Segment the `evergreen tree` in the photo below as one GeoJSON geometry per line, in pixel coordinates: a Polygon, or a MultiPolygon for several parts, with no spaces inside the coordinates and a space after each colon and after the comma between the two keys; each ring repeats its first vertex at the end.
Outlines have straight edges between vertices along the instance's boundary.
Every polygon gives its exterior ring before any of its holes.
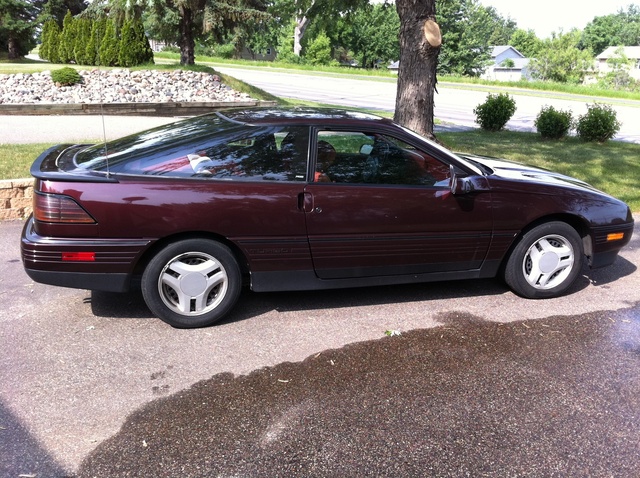
{"type": "Polygon", "coordinates": [[[59,63],[69,63],[75,59],[74,51],[76,31],[75,30],[75,20],[70,11],[68,10],[63,21],[63,26],[58,47],[59,63]]]}
{"type": "Polygon", "coordinates": [[[63,20],[67,11],[70,11],[72,16],[76,16],[83,12],[88,7],[87,0],[44,0],[44,3],[42,11],[37,21],[42,23],[54,19],[60,28],[63,24],[63,20]]]}
{"type": "Polygon", "coordinates": [[[50,63],[61,63],[59,53],[59,44],[61,40],[61,31],[59,26],[57,22],[52,21],[48,30],[47,37],[47,42],[49,46],[47,54],[48,58],[47,58],[50,63]]]}
{"type": "Polygon", "coordinates": [[[134,38],[132,26],[130,20],[126,20],[121,30],[119,45],[118,65],[127,67],[135,65],[134,54],[133,50],[135,47],[133,44],[134,38]]]}
{"type": "Polygon", "coordinates": [[[8,52],[8,59],[17,59],[27,54],[35,45],[35,32],[36,24],[35,20],[38,12],[39,1],[15,0],[0,0],[0,50],[8,52]]]}
{"type": "Polygon", "coordinates": [[[104,36],[106,25],[106,16],[93,21],[89,41],[86,46],[85,56],[88,65],[99,65],[99,50],[103,36],[104,36]]]}
{"type": "Polygon", "coordinates": [[[106,66],[115,66],[118,64],[119,50],[119,43],[114,22],[110,19],[107,19],[106,23],[105,32],[100,45],[99,52],[99,65],[106,66]]]}
{"type": "Polygon", "coordinates": [[[40,58],[44,60],[48,60],[49,58],[50,43],[49,42],[49,33],[53,23],[55,23],[55,20],[51,19],[46,21],[43,25],[41,35],[41,44],[39,50],[39,54],[40,58]]]}
{"type": "Polygon", "coordinates": [[[154,56],[153,51],[150,45],[149,40],[146,34],[143,22],[141,18],[137,18],[133,24],[136,42],[138,46],[139,54],[139,64],[154,64],[154,56]]]}
{"type": "Polygon", "coordinates": [[[80,18],[75,21],[76,33],[74,48],[74,56],[76,64],[81,65],[90,65],[92,64],[87,55],[87,46],[91,38],[92,22],[90,19],[84,18],[80,18]]]}

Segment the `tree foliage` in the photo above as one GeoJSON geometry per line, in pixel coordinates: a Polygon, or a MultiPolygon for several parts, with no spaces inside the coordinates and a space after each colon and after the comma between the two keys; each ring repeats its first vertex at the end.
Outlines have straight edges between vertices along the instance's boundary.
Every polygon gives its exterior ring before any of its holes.
{"type": "Polygon", "coordinates": [[[590,49],[597,56],[610,46],[635,46],[640,45],[640,6],[634,5],[629,5],[626,11],[622,9],[615,14],[596,17],[587,25],[582,33],[580,44],[581,49],[590,49]]]}
{"type": "Polygon", "coordinates": [[[512,46],[527,58],[535,58],[542,49],[543,45],[543,41],[539,39],[534,31],[530,29],[529,30],[517,29],[510,38],[508,44],[512,46]]]}
{"type": "Polygon", "coordinates": [[[438,17],[442,32],[443,42],[439,60],[438,72],[444,74],[476,76],[482,73],[490,60],[490,46],[507,44],[510,38],[517,29],[514,20],[502,18],[493,7],[483,7],[477,0],[438,0],[438,17]]]}
{"type": "Polygon", "coordinates": [[[117,34],[114,20],[108,19],[106,21],[105,30],[100,47],[98,51],[99,65],[108,66],[113,66],[117,65],[119,54],[120,43],[117,34]]]}
{"type": "Polygon", "coordinates": [[[306,57],[311,64],[320,65],[328,65],[332,63],[331,41],[324,31],[316,36],[313,42],[309,45],[306,57]]]}
{"type": "Polygon", "coordinates": [[[58,49],[59,62],[64,63],[70,63],[74,58],[75,37],[76,37],[75,19],[69,10],[64,18],[62,30],[59,38],[58,49]]]}
{"type": "Polygon", "coordinates": [[[126,20],[121,32],[120,45],[118,59],[119,66],[128,67],[146,64],[153,63],[153,52],[144,31],[144,27],[140,18],[126,20]]]}
{"type": "Polygon", "coordinates": [[[49,20],[55,20],[59,27],[62,27],[64,18],[67,12],[70,11],[72,16],[76,16],[82,13],[87,8],[88,4],[87,0],[45,0],[42,10],[38,18],[38,23],[43,23],[49,20]]]}
{"type": "Polygon", "coordinates": [[[0,0],[0,48],[4,51],[8,52],[9,59],[17,59],[27,54],[35,45],[36,18],[41,8],[41,1],[15,0],[0,0]]]}
{"type": "Polygon", "coordinates": [[[386,67],[389,62],[397,60],[399,53],[399,45],[397,40],[400,27],[400,22],[397,12],[390,4],[368,4],[340,20],[339,31],[336,35],[336,44],[343,48],[345,52],[352,52],[341,60],[348,60],[350,55],[355,58],[360,66],[371,68],[382,62],[382,66],[386,67]]]}
{"type": "MultiPolygon", "coordinates": [[[[221,41],[229,34],[236,33],[237,48],[241,49],[246,41],[247,35],[240,31],[243,27],[267,21],[266,5],[263,0],[149,0],[151,7],[147,13],[147,20],[155,26],[156,31],[162,31],[162,35],[166,40],[170,35],[170,29],[166,28],[167,21],[177,34],[174,38],[180,49],[181,54],[180,63],[185,64],[195,64],[195,46],[196,38],[200,38],[204,35],[208,35],[221,41]]],[[[141,10],[149,5],[143,0],[109,0],[111,5],[117,9],[128,11],[134,8],[141,10]]]]}
{"type": "Polygon", "coordinates": [[[581,36],[580,31],[573,30],[567,33],[552,34],[551,38],[544,41],[541,49],[536,58],[531,61],[530,68],[532,76],[537,79],[568,83],[581,83],[587,74],[593,70],[593,59],[590,52],[578,48],[581,36]]]}

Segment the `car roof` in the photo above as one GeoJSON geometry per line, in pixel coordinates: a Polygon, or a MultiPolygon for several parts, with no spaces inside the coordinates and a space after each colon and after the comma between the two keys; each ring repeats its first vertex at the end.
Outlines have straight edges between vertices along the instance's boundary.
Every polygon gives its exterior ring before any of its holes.
{"type": "Polygon", "coordinates": [[[217,115],[230,121],[250,125],[279,124],[327,124],[338,123],[342,124],[355,123],[393,123],[388,119],[367,113],[336,108],[308,107],[279,107],[274,107],[233,108],[217,111],[217,115]]]}

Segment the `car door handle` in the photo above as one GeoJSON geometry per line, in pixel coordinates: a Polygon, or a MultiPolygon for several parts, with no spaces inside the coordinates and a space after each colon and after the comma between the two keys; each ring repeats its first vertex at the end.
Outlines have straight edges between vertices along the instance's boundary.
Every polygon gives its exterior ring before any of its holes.
{"type": "Polygon", "coordinates": [[[314,206],[313,195],[308,192],[304,192],[299,194],[298,199],[298,208],[304,212],[309,213],[313,211],[314,206]]]}

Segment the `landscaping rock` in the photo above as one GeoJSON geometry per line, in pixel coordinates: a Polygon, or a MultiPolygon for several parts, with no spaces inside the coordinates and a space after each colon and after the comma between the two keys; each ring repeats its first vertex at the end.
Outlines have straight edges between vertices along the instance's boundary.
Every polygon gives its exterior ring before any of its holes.
{"type": "Polygon", "coordinates": [[[0,75],[0,104],[37,104],[52,103],[56,104],[128,102],[139,103],[189,102],[223,102],[246,101],[252,99],[249,95],[235,91],[222,83],[217,75],[207,73],[184,70],[163,71],[155,70],[140,70],[132,71],[124,69],[104,70],[94,69],[78,71],[83,78],[81,83],[71,86],[56,86],[52,80],[50,71],[28,74],[0,75]]]}

